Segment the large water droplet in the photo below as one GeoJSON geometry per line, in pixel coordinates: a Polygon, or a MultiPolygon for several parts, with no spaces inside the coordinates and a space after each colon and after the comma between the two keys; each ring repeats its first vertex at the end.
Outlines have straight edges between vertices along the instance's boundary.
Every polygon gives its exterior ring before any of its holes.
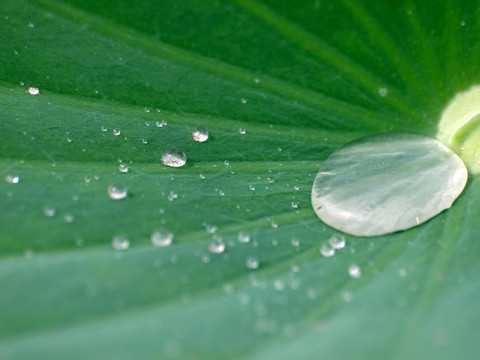
{"type": "Polygon", "coordinates": [[[160,230],[160,229],[154,231],[151,236],[151,241],[153,245],[159,247],[163,247],[171,245],[174,236],[171,232],[164,230],[160,230]]]}
{"type": "Polygon", "coordinates": [[[127,194],[127,189],[124,185],[118,184],[113,184],[108,187],[108,194],[111,199],[116,200],[120,200],[126,198],[127,194]]]}
{"type": "Polygon", "coordinates": [[[467,170],[461,159],[438,141],[420,135],[400,133],[402,134],[383,134],[364,138],[350,143],[333,153],[323,164],[315,180],[312,190],[312,205],[319,218],[329,225],[341,231],[358,236],[376,236],[410,228],[426,221],[449,207],[462,191],[467,181],[467,170]]]}
{"type": "Polygon", "coordinates": [[[162,163],[165,165],[172,167],[180,167],[186,164],[186,156],[184,152],[178,149],[172,149],[167,151],[162,155],[162,163]]]}
{"type": "Polygon", "coordinates": [[[204,128],[199,127],[194,129],[192,135],[193,139],[198,142],[204,142],[208,139],[209,135],[208,131],[204,128]]]}

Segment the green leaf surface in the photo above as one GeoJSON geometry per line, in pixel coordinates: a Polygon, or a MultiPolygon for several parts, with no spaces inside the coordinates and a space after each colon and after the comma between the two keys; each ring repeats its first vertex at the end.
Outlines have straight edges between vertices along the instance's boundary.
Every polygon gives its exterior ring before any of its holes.
{"type": "Polygon", "coordinates": [[[478,353],[480,274],[479,186],[477,175],[471,176],[465,190],[453,207],[422,225],[403,232],[372,238],[345,236],[348,244],[332,257],[322,257],[319,247],[337,232],[319,221],[310,205],[311,186],[320,166],[335,149],[361,136],[402,130],[434,137],[443,110],[455,95],[479,83],[480,22],[477,2],[450,1],[319,1],[255,0],[218,1],[89,0],[5,0],[0,2],[0,343],[1,359],[420,359],[477,359],[478,353]],[[187,164],[181,168],[167,168],[160,163],[162,152],[177,147],[187,153],[187,164]],[[148,237],[158,227],[175,233],[173,245],[163,248],[153,247],[148,237]],[[120,202],[109,199],[107,186],[118,183],[128,186],[129,196],[120,202]],[[213,225],[227,246],[223,254],[208,253],[213,225]],[[119,233],[130,238],[130,249],[116,252],[110,242],[119,233]],[[190,135],[197,126],[208,128],[210,139],[197,144],[190,135]],[[348,276],[349,265],[357,264],[363,273],[357,280],[348,276]],[[259,269],[247,269],[246,258],[253,256],[259,260],[259,269]],[[249,244],[237,241],[239,230],[251,235],[249,244]],[[17,185],[2,180],[8,175],[21,177],[17,185]],[[129,165],[129,173],[119,172],[119,161],[129,165]],[[26,92],[31,85],[41,90],[35,97],[26,92]],[[45,209],[55,208],[55,216],[45,216],[45,209]]]}

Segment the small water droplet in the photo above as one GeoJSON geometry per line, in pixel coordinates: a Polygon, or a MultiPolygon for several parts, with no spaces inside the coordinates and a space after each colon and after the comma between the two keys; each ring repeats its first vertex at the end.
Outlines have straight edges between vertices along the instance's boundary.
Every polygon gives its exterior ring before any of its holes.
{"type": "Polygon", "coordinates": [[[40,92],[38,88],[34,87],[29,87],[28,89],[28,93],[34,96],[39,94],[39,92],[40,92]]]}
{"type": "Polygon", "coordinates": [[[277,223],[272,221],[271,223],[271,227],[275,229],[278,228],[278,224],[277,223]]]}
{"type": "Polygon", "coordinates": [[[465,21],[461,21],[460,24],[460,26],[463,26],[461,27],[465,26],[466,22],[465,24],[465,21]]]}
{"type": "Polygon", "coordinates": [[[218,238],[213,239],[211,243],[208,245],[208,249],[211,253],[220,254],[224,252],[225,250],[225,244],[222,239],[221,237],[216,237],[218,238]]]}
{"type": "Polygon", "coordinates": [[[113,135],[118,136],[121,134],[121,130],[119,129],[113,129],[113,135]]]}
{"type": "MultiPolygon", "coordinates": [[[[167,122],[164,120],[160,121],[156,121],[156,127],[159,127],[160,128],[167,125],[167,122]]],[[[159,112],[158,109],[157,111],[159,112]]]]}
{"type": "Polygon", "coordinates": [[[116,250],[125,250],[129,248],[130,244],[129,240],[126,236],[122,235],[118,235],[114,237],[112,241],[112,247],[116,250]]]}
{"type": "Polygon", "coordinates": [[[127,189],[124,185],[118,184],[113,184],[108,187],[108,194],[110,198],[114,200],[118,200],[125,199],[127,196],[127,189]]]}
{"type": "Polygon", "coordinates": [[[275,182],[275,181],[272,177],[268,177],[267,180],[267,182],[271,184],[275,182]]]}
{"type": "Polygon", "coordinates": [[[103,124],[101,127],[101,131],[106,132],[108,130],[103,124]]]}
{"type": "Polygon", "coordinates": [[[260,79],[256,78],[255,77],[254,82],[258,84],[260,81],[260,79]]]}
{"type": "Polygon", "coordinates": [[[228,160],[225,160],[224,163],[225,166],[229,166],[230,164],[228,160]]]}
{"type": "Polygon", "coordinates": [[[153,232],[151,236],[151,241],[153,245],[159,247],[163,247],[171,245],[174,236],[171,232],[164,230],[158,229],[153,232]]]}
{"type": "Polygon", "coordinates": [[[44,215],[48,217],[52,217],[55,216],[56,212],[56,209],[54,207],[47,205],[46,205],[43,210],[44,215]]]}
{"type": "Polygon", "coordinates": [[[204,174],[200,174],[199,176],[201,180],[202,178],[202,180],[206,178],[204,174]]]}
{"type": "Polygon", "coordinates": [[[299,239],[295,238],[292,238],[291,241],[292,246],[297,247],[301,244],[300,243],[299,239]]]}
{"type": "Polygon", "coordinates": [[[200,142],[204,142],[208,139],[209,135],[207,129],[200,127],[199,128],[195,128],[192,133],[192,136],[195,141],[200,142]]]}
{"type": "Polygon", "coordinates": [[[245,263],[247,268],[253,270],[257,269],[259,266],[259,260],[257,257],[253,256],[249,256],[248,258],[247,256],[245,263]]]}
{"type": "Polygon", "coordinates": [[[13,175],[9,174],[5,176],[5,181],[8,183],[14,184],[18,184],[20,181],[20,177],[16,175],[13,175]]]}
{"type": "Polygon", "coordinates": [[[253,185],[249,185],[249,189],[252,191],[255,191],[255,186],[253,185]]]}
{"type": "Polygon", "coordinates": [[[146,113],[150,113],[150,109],[148,108],[144,108],[144,110],[146,113]]]}
{"type": "Polygon", "coordinates": [[[23,81],[20,81],[20,85],[23,86],[25,85],[23,81]]]}
{"type": "Polygon", "coordinates": [[[291,207],[295,209],[299,208],[298,207],[298,203],[294,202],[291,202],[291,207]]]}
{"type": "Polygon", "coordinates": [[[167,166],[174,167],[181,167],[185,165],[186,161],[186,156],[184,152],[178,149],[173,149],[166,151],[162,156],[162,163],[167,166]]]}
{"type": "Polygon", "coordinates": [[[167,198],[170,201],[172,201],[178,198],[178,194],[176,192],[172,191],[171,190],[167,198]]]}
{"type": "Polygon", "coordinates": [[[129,170],[128,165],[123,163],[121,163],[120,165],[119,163],[119,168],[120,172],[125,173],[127,173],[129,170]]]}
{"type": "Polygon", "coordinates": [[[400,270],[399,268],[398,275],[401,277],[405,277],[407,274],[407,270],[403,268],[401,268],[400,270]]]}
{"type": "Polygon", "coordinates": [[[298,191],[300,188],[297,186],[295,186],[293,187],[295,191],[298,191]]]}
{"type": "Polygon", "coordinates": [[[65,140],[69,143],[72,143],[73,140],[69,137],[65,140]]]}
{"type": "Polygon", "coordinates": [[[143,144],[145,145],[148,144],[148,140],[145,138],[141,138],[142,145],[143,144]]]}
{"type": "Polygon", "coordinates": [[[239,242],[243,243],[247,243],[250,242],[250,235],[248,233],[241,231],[238,234],[237,238],[239,242]]]}
{"type": "Polygon", "coordinates": [[[353,278],[360,278],[361,276],[361,270],[359,266],[355,264],[353,264],[349,266],[348,272],[350,277],[353,278]]]}
{"type": "Polygon", "coordinates": [[[247,99],[243,98],[242,97],[241,102],[242,104],[246,104],[247,103],[247,99]]]}
{"type": "Polygon", "coordinates": [[[240,133],[238,134],[245,135],[246,134],[246,130],[242,128],[239,128],[238,132],[240,133]]]}
{"type": "Polygon", "coordinates": [[[335,249],[328,243],[322,243],[322,245],[320,247],[320,252],[322,256],[326,257],[330,257],[334,255],[335,253],[335,249]]]}
{"type": "Polygon", "coordinates": [[[28,27],[33,28],[36,26],[31,22],[29,22],[28,25],[28,27]]]}
{"type": "Polygon", "coordinates": [[[225,195],[224,191],[220,190],[219,191],[219,195],[221,196],[225,196],[225,195]]]}
{"type": "Polygon", "coordinates": [[[214,225],[206,224],[204,224],[205,228],[207,232],[207,233],[214,234],[218,229],[218,227],[214,225]]]}
{"type": "Polygon", "coordinates": [[[284,289],[285,287],[285,283],[281,280],[278,279],[274,281],[274,288],[279,291],[285,290],[284,289]]]}
{"type": "Polygon", "coordinates": [[[72,223],[74,220],[74,216],[70,214],[65,214],[64,217],[64,221],[67,223],[72,223]]]}
{"type": "Polygon", "coordinates": [[[381,97],[383,97],[387,96],[388,93],[388,89],[386,88],[380,88],[379,87],[378,92],[381,97]]]}
{"type": "Polygon", "coordinates": [[[344,236],[340,234],[336,234],[336,235],[331,236],[329,240],[329,243],[333,249],[337,249],[335,250],[341,249],[345,247],[346,241],[344,236]]]}

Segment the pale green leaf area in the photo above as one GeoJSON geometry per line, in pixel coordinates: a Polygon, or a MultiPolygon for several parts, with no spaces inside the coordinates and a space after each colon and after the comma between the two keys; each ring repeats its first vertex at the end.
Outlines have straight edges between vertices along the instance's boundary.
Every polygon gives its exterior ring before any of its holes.
{"type": "MultiPolygon", "coordinates": [[[[323,257],[318,250],[336,231],[320,222],[310,205],[312,183],[323,161],[340,146],[365,135],[401,130],[435,137],[442,112],[454,96],[479,83],[479,10],[475,1],[330,1],[244,0],[233,1],[73,0],[2,0],[0,10],[0,359],[477,359],[479,350],[480,298],[479,186],[477,175],[471,175],[464,192],[450,209],[423,224],[403,232],[372,238],[345,236],[347,245],[332,257],[323,257]],[[161,165],[162,152],[176,147],[187,153],[187,164],[179,169],[161,165]],[[154,247],[148,237],[158,227],[176,235],[170,247],[154,247]],[[222,255],[207,252],[213,235],[205,229],[215,225],[227,248],[222,255]],[[107,186],[118,183],[128,186],[128,198],[117,201],[108,198],[107,186]],[[119,233],[131,239],[128,251],[114,251],[110,241],[119,233]],[[197,125],[209,129],[210,137],[206,143],[194,142],[190,134],[197,125]],[[347,269],[354,263],[362,269],[360,278],[350,278],[347,269]],[[245,262],[252,255],[259,260],[259,269],[248,269],[245,262]],[[251,234],[249,244],[237,241],[239,230],[251,234]],[[3,181],[7,175],[20,176],[18,185],[3,181]],[[130,167],[128,174],[119,172],[119,159],[130,167]],[[56,209],[53,217],[44,215],[45,206],[56,209]],[[41,92],[33,97],[26,89],[37,86],[41,92]]],[[[467,143],[474,148],[478,140],[469,138],[467,143]]]]}

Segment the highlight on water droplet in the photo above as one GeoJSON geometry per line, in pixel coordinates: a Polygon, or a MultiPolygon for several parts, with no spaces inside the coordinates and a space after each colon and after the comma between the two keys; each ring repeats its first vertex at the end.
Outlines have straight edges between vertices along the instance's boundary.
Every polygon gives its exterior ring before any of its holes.
{"type": "Polygon", "coordinates": [[[209,253],[210,252],[216,254],[220,254],[224,252],[226,247],[221,237],[217,237],[213,239],[208,246],[209,253]]]}
{"type": "Polygon", "coordinates": [[[337,250],[341,249],[345,247],[346,241],[344,236],[340,234],[335,234],[330,237],[329,242],[330,246],[334,249],[337,250]]]}
{"type": "Polygon", "coordinates": [[[18,184],[20,181],[20,177],[16,175],[13,175],[9,174],[5,176],[5,181],[8,183],[14,184],[18,184]]]}
{"type": "Polygon", "coordinates": [[[248,256],[246,259],[245,263],[247,268],[251,270],[259,269],[258,268],[260,263],[258,258],[254,256],[248,256]]]}
{"type": "Polygon", "coordinates": [[[174,167],[181,167],[185,165],[186,161],[186,156],[184,152],[178,149],[173,149],[166,151],[162,156],[162,163],[167,166],[174,167]]]}
{"type": "Polygon", "coordinates": [[[361,270],[359,266],[355,264],[353,264],[349,266],[348,271],[350,277],[353,278],[360,278],[361,276],[361,270]]]}
{"type": "Polygon", "coordinates": [[[200,127],[193,129],[192,135],[193,139],[198,142],[205,142],[207,139],[208,141],[209,134],[207,130],[207,129],[200,127]]]}
{"type": "Polygon", "coordinates": [[[119,136],[121,134],[121,130],[116,128],[114,130],[113,128],[113,132],[112,130],[114,136],[119,136]]]}
{"type": "Polygon", "coordinates": [[[39,94],[40,92],[38,88],[34,87],[29,87],[27,91],[28,91],[28,93],[34,96],[39,94]]]}
{"type": "Polygon", "coordinates": [[[417,134],[393,133],[369,136],[350,143],[334,152],[322,165],[313,185],[311,197],[314,210],[321,220],[332,227],[343,232],[358,236],[377,236],[411,228],[428,220],[449,207],[464,189],[468,175],[466,167],[460,158],[438,141],[417,134]]]}
{"type": "Polygon", "coordinates": [[[242,128],[239,128],[238,132],[240,133],[238,134],[245,135],[246,134],[246,130],[242,128]]]}
{"type": "Polygon", "coordinates": [[[151,235],[151,241],[154,246],[161,247],[165,247],[171,245],[171,244],[173,240],[174,236],[172,232],[160,229],[156,229],[151,235]]]}
{"type": "Polygon", "coordinates": [[[118,200],[125,199],[127,195],[127,189],[124,185],[120,184],[113,184],[108,187],[108,194],[110,198],[114,200],[118,200]]]}
{"type": "Polygon", "coordinates": [[[128,249],[130,245],[130,241],[129,240],[126,236],[122,235],[116,235],[112,240],[112,247],[116,250],[124,250],[128,249]]]}

